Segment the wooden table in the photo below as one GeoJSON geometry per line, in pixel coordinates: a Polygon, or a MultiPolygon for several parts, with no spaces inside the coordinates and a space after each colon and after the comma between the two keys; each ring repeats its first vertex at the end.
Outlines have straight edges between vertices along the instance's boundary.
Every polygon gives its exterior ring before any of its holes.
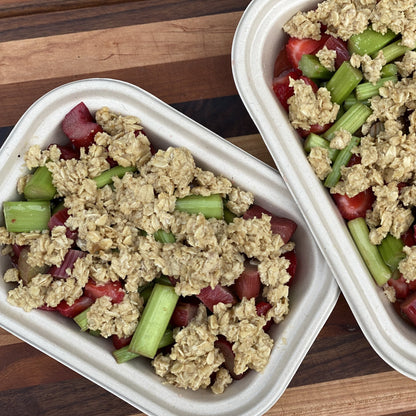
{"type": "MultiPolygon", "coordinates": [[[[249,0],[145,0],[141,1],[117,0],[0,0],[0,138],[2,143],[13,126],[29,105],[52,88],[73,80],[91,77],[109,77],[124,80],[140,86],[220,135],[226,138],[272,166],[273,162],[236,92],[230,65],[230,53],[234,30],[249,0]]],[[[378,357],[364,337],[342,295],[334,310],[284,394],[267,415],[416,415],[416,383],[393,370],[378,357]]],[[[0,329],[0,414],[6,416],[97,416],[121,416],[142,415],[139,411],[45,355],[4,331],[0,329]]]]}

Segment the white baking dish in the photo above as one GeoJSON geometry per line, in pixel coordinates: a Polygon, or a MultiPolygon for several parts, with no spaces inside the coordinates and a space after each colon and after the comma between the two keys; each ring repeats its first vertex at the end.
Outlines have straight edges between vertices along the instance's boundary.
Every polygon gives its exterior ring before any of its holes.
{"type": "MultiPolygon", "coordinates": [[[[165,148],[170,145],[185,146],[193,153],[199,166],[223,174],[245,189],[254,192],[258,203],[278,215],[290,217],[299,224],[294,239],[297,245],[298,261],[298,275],[297,282],[290,294],[291,312],[282,324],[275,327],[272,333],[275,343],[270,362],[263,374],[252,373],[243,379],[234,383],[221,395],[214,395],[210,390],[194,392],[163,385],[160,378],[155,375],[147,359],[139,359],[120,365],[113,360],[111,342],[81,333],[73,322],[57,314],[38,310],[27,313],[8,304],[6,300],[7,285],[0,278],[0,325],[7,330],[133,405],[149,415],[213,416],[228,415],[260,415],[267,411],[282,394],[333,308],[338,297],[339,290],[302,217],[278,173],[274,170],[173,109],[148,93],[131,84],[109,79],[89,79],[64,85],[50,92],[33,104],[16,125],[0,152],[0,177],[1,201],[16,199],[15,183],[24,170],[22,156],[29,146],[36,143],[43,147],[52,141],[56,142],[65,141],[59,125],[65,114],[81,100],[93,111],[105,105],[116,112],[140,117],[146,133],[155,146],[165,148]]],[[[0,266],[3,273],[10,261],[2,256],[0,266]]]]}
{"type": "Polygon", "coordinates": [[[409,326],[400,318],[386,298],[381,289],[374,283],[355,246],[340,215],[328,193],[318,180],[305,157],[301,140],[289,124],[286,112],[278,101],[272,90],[273,69],[275,60],[279,51],[283,46],[287,38],[282,29],[283,24],[299,10],[309,10],[317,6],[317,0],[254,0],[250,4],[239,23],[233,43],[232,58],[232,66],[235,83],[244,103],[258,128],[284,180],[302,212],[323,254],[334,273],[340,287],[365,336],[378,354],[392,367],[411,378],[416,380],[416,329],[409,326]]]}

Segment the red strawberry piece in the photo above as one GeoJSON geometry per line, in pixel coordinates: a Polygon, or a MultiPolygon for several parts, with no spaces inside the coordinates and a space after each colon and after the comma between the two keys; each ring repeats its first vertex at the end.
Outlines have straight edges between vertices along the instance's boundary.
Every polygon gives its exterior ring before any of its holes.
{"type": "MultiPolygon", "coordinates": [[[[272,306],[270,303],[263,301],[256,303],[256,309],[257,315],[261,316],[265,316],[267,313],[272,307],[272,306]]],[[[266,322],[267,323],[263,326],[263,330],[266,332],[269,331],[270,328],[272,324],[272,320],[270,318],[270,320],[266,322]]]]}
{"type": "Polygon", "coordinates": [[[306,138],[310,133],[313,133],[319,135],[323,133],[331,127],[332,123],[329,123],[322,126],[317,124],[312,125],[309,130],[299,129],[297,129],[297,131],[302,138],[306,138]]]}
{"type": "Polygon", "coordinates": [[[400,299],[404,299],[408,296],[409,292],[409,287],[404,278],[401,274],[398,279],[390,278],[387,283],[395,289],[396,298],[400,299]]]}
{"type": "Polygon", "coordinates": [[[237,278],[234,285],[234,289],[238,297],[241,299],[244,297],[248,299],[255,298],[260,295],[261,285],[260,277],[257,266],[247,261],[245,264],[245,268],[241,275],[237,278]]]}
{"type": "Polygon", "coordinates": [[[288,274],[292,277],[290,279],[287,283],[288,286],[291,286],[293,284],[296,273],[297,263],[297,259],[296,254],[294,250],[291,251],[287,252],[286,251],[283,255],[286,259],[290,261],[290,263],[287,269],[288,274]]]}
{"type": "Polygon", "coordinates": [[[218,285],[213,289],[209,286],[205,288],[201,289],[200,293],[197,296],[204,305],[211,311],[213,311],[213,306],[219,303],[230,304],[234,304],[238,301],[235,296],[229,288],[219,285],[218,285]]]}
{"type": "Polygon", "coordinates": [[[90,279],[84,288],[84,294],[92,299],[96,299],[103,296],[107,296],[111,299],[113,303],[120,303],[124,298],[125,293],[123,289],[120,281],[112,282],[107,282],[103,284],[100,284],[90,279]]]}
{"type": "Polygon", "coordinates": [[[192,319],[196,316],[198,305],[194,303],[190,303],[181,301],[179,301],[176,306],[174,310],[171,318],[171,322],[174,326],[179,327],[187,326],[192,319]]]}
{"type": "Polygon", "coordinates": [[[301,75],[300,71],[296,70],[289,70],[282,72],[279,76],[274,78],[272,86],[274,92],[282,105],[287,112],[289,106],[287,102],[290,97],[294,94],[294,88],[289,86],[290,81],[289,77],[296,80],[299,79],[301,75]]]}
{"type": "Polygon", "coordinates": [[[76,300],[72,305],[68,305],[68,303],[64,300],[59,303],[56,308],[57,311],[64,316],[71,318],[73,318],[85,310],[94,303],[94,299],[90,298],[86,296],[82,296],[76,300]]]}
{"type": "Polygon", "coordinates": [[[347,220],[350,220],[361,217],[365,217],[367,209],[370,209],[375,199],[374,195],[370,187],[368,189],[362,192],[351,198],[346,195],[340,194],[331,194],[343,218],[347,220]]]}
{"type": "Polygon", "coordinates": [[[415,226],[411,227],[401,235],[401,239],[404,245],[411,247],[412,246],[416,244],[416,239],[415,226]]]}
{"type": "Polygon", "coordinates": [[[232,349],[232,345],[223,335],[219,335],[217,340],[214,342],[215,347],[219,349],[223,355],[225,360],[224,365],[229,372],[232,378],[236,380],[242,379],[246,373],[238,374],[235,373],[234,370],[235,355],[232,349]]]}
{"type": "Polygon", "coordinates": [[[93,142],[95,134],[103,131],[102,127],[96,123],[93,117],[87,107],[83,102],[81,102],[66,114],[62,123],[62,127],[63,131],[76,148],[87,147],[93,142]]]}
{"type": "Polygon", "coordinates": [[[352,155],[347,165],[347,167],[350,167],[354,165],[362,163],[361,162],[361,156],[357,154],[352,154],[352,155]]]}
{"type": "Polygon", "coordinates": [[[403,315],[414,325],[416,326],[416,292],[406,298],[400,305],[400,310],[403,315]]]}
{"type": "Polygon", "coordinates": [[[322,47],[323,44],[326,40],[325,36],[320,39],[322,40],[316,40],[307,38],[301,39],[291,37],[286,45],[286,50],[288,59],[294,68],[298,68],[298,65],[300,60],[304,54],[313,54],[322,47]]]}
{"type": "Polygon", "coordinates": [[[286,48],[283,48],[279,53],[276,59],[274,67],[274,77],[277,77],[285,71],[292,70],[293,68],[292,64],[291,63],[288,58],[286,48]]]}
{"type": "MultiPolygon", "coordinates": [[[[79,159],[79,150],[74,148],[75,147],[71,144],[65,145],[55,144],[61,152],[60,159],[64,160],[75,159],[79,159]]],[[[48,150],[52,145],[52,144],[48,146],[48,150]]]]}
{"type": "Polygon", "coordinates": [[[244,219],[261,218],[263,213],[267,215],[271,216],[271,229],[274,234],[279,234],[282,238],[285,243],[289,241],[297,228],[297,224],[293,221],[287,218],[279,217],[272,214],[268,211],[258,205],[254,205],[249,208],[243,216],[244,219]]]}
{"type": "Polygon", "coordinates": [[[119,349],[124,347],[130,344],[132,337],[133,336],[125,337],[118,337],[117,335],[113,334],[111,338],[112,340],[113,345],[115,349],[119,349]]]}

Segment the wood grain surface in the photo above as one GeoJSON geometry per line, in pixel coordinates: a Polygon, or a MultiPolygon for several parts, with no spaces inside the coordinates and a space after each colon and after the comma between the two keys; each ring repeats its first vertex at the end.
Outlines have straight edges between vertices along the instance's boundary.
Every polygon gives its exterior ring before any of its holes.
{"type": "MultiPolygon", "coordinates": [[[[38,98],[53,88],[70,81],[92,77],[116,78],[138,85],[273,167],[274,163],[238,95],[232,78],[230,56],[233,35],[239,20],[249,0],[144,0],[140,1],[56,0],[0,0],[0,138],[1,144],[25,110],[38,98]]],[[[265,415],[269,416],[328,415],[402,415],[416,415],[416,383],[390,368],[373,350],[363,335],[342,294],[335,308],[282,397],[265,415]]],[[[0,415],[9,416],[97,416],[124,416],[143,415],[138,410],[3,330],[0,330],[0,415]]]]}

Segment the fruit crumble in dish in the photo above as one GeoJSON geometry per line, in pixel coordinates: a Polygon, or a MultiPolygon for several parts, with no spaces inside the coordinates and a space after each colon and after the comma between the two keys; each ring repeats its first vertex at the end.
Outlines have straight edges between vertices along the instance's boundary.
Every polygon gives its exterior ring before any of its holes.
{"type": "Polygon", "coordinates": [[[165,382],[186,389],[211,388],[214,393],[221,393],[233,380],[242,378],[250,369],[262,372],[267,364],[273,347],[273,339],[269,334],[270,325],[281,323],[289,311],[289,290],[296,267],[295,247],[291,238],[297,227],[293,221],[272,214],[254,203],[254,196],[234,185],[229,179],[198,167],[187,148],[154,149],[137,117],[119,115],[104,107],[92,114],[82,101],[66,115],[62,123],[63,131],[69,139],[68,144],[50,144],[46,150],[34,145],[26,152],[25,162],[29,172],[17,182],[17,190],[22,198],[18,201],[8,201],[3,204],[5,226],[0,228],[2,254],[10,256],[12,264],[3,277],[11,286],[7,296],[8,302],[27,311],[38,309],[59,313],[74,320],[84,332],[110,339],[114,345],[114,357],[120,364],[140,356],[149,357],[154,370],[165,382]]]}

